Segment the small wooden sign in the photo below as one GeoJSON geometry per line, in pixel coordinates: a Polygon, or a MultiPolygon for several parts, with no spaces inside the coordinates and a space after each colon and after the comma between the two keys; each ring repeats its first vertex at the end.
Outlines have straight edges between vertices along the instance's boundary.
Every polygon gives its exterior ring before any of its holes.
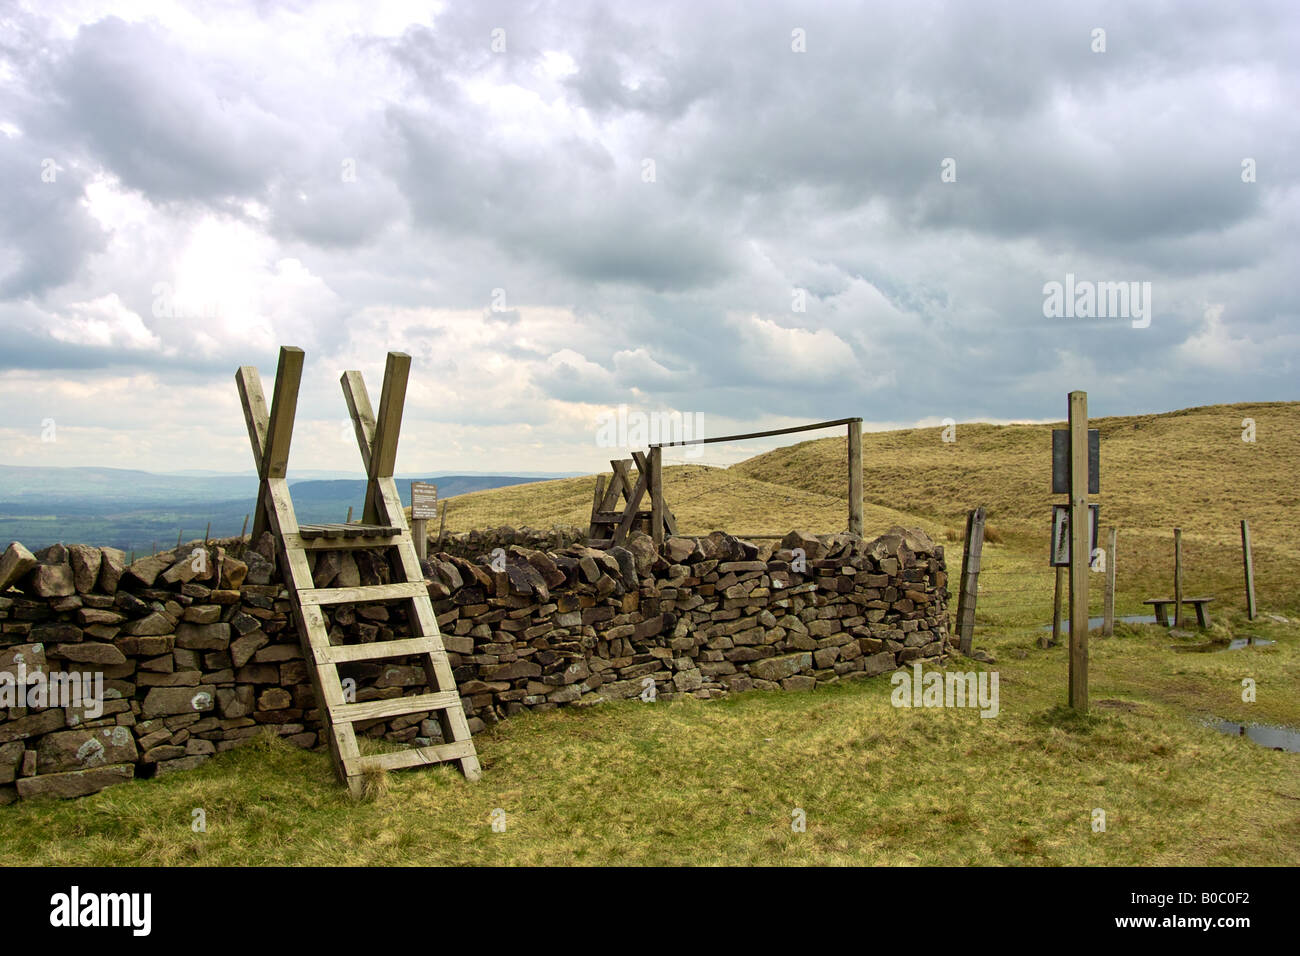
{"type": "MultiPolygon", "coordinates": [[[[1069,459],[1070,455],[1070,434],[1068,429],[1052,429],[1052,494],[1070,494],[1070,487],[1069,459]]],[[[1099,494],[1099,429],[1088,429],[1088,495],[1099,494]]]]}
{"type": "MultiPolygon", "coordinates": [[[[1053,505],[1052,535],[1050,557],[1050,565],[1054,567],[1068,567],[1070,563],[1070,534],[1069,505],[1053,505]]],[[[1089,505],[1090,517],[1090,540],[1089,553],[1094,556],[1098,548],[1099,522],[1099,505],[1089,505]]]]}
{"type": "Polygon", "coordinates": [[[437,505],[437,486],[431,483],[411,481],[411,502],[412,512],[411,516],[413,520],[422,520],[434,519],[438,518],[437,505]]]}

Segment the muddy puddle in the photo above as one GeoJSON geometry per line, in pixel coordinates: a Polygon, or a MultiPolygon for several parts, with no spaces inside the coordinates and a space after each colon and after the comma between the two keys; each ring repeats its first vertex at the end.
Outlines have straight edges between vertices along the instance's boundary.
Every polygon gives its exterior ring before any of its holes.
{"type": "Polygon", "coordinates": [[[1246,737],[1258,744],[1273,750],[1295,753],[1300,753],[1300,730],[1281,726],[1256,724],[1244,724],[1213,718],[1207,722],[1207,726],[1226,734],[1246,737]]]}

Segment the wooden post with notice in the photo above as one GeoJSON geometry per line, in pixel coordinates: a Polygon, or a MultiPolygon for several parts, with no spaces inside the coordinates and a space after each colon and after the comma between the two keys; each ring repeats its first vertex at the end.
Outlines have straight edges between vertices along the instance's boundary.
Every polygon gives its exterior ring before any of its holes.
{"type": "Polygon", "coordinates": [[[427,521],[438,516],[437,486],[428,482],[412,481],[410,485],[411,503],[411,533],[417,556],[421,562],[427,561],[428,546],[427,521]]]}
{"type": "Polygon", "coordinates": [[[1183,591],[1182,586],[1182,534],[1180,528],[1174,528],[1175,557],[1174,580],[1174,612],[1173,625],[1176,629],[1181,624],[1182,602],[1183,591]]]}
{"type": "Polygon", "coordinates": [[[1113,637],[1115,618],[1116,556],[1117,544],[1117,528],[1112,526],[1109,530],[1108,544],[1106,554],[1105,583],[1103,619],[1103,637],[1113,637]]]}
{"type": "Polygon", "coordinates": [[[863,535],[863,477],[862,464],[861,419],[847,423],[848,466],[848,531],[853,534],[863,535]]]}
{"type": "Polygon", "coordinates": [[[1088,576],[1090,572],[1090,517],[1088,503],[1089,456],[1087,394],[1083,391],[1069,392],[1069,414],[1070,450],[1069,463],[1070,485],[1070,600],[1069,707],[1083,712],[1088,711],[1088,576]]]}
{"type": "Polygon", "coordinates": [[[1253,620],[1257,617],[1257,609],[1254,584],[1251,542],[1248,520],[1242,518],[1241,525],[1241,531],[1248,619],[1253,620]]]}
{"type": "Polygon", "coordinates": [[[984,535],[985,509],[981,506],[968,513],[957,615],[957,628],[960,652],[968,657],[972,651],[978,588],[978,580],[984,535]]]}

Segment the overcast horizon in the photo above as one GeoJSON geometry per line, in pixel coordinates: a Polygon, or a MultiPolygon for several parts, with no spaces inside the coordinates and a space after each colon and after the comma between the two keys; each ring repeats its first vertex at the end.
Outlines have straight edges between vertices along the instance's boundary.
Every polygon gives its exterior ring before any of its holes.
{"type": "MultiPolygon", "coordinates": [[[[1288,3],[1143,5],[666,3],[644,8],[602,3],[224,4],[22,2],[0,14],[0,168],[5,186],[0,249],[0,436],[4,464],[246,472],[253,464],[233,377],[238,365],[258,365],[269,396],[279,345],[306,350],[290,470],[361,470],[338,381],[342,369],[361,368],[376,402],[387,350],[414,356],[397,468],[401,475],[596,471],[620,451],[597,443],[602,414],[679,412],[714,436],[860,415],[869,429],[974,421],[1061,421],[1070,389],[1087,389],[1092,416],[1143,414],[1200,405],[1300,399],[1300,319],[1296,291],[1300,11],[1288,3]],[[1065,313],[1053,313],[1051,283],[1064,289],[1065,313]]],[[[703,459],[717,464],[827,432],[714,449],[703,459]]]]}

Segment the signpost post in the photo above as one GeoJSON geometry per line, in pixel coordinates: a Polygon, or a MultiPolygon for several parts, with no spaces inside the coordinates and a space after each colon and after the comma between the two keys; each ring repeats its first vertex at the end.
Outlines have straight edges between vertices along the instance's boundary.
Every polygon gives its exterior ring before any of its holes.
{"type": "MultiPolygon", "coordinates": [[[[1087,654],[1088,624],[1088,579],[1098,520],[1088,503],[1088,494],[1099,494],[1099,431],[1088,427],[1087,393],[1075,390],[1068,395],[1068,430],[1053,430],[1053,493],[1070,495],[1068,504],[1070,604],[1069,623],[1069,707],[1084,712],[1088,711],[1087,654]]],[[[1054,521],[1053,557],[1055,557],[1056,533],[1060,523],[1054,521]]]]}
{"type": "Polygon", "coordinates": [[[1069,691],[1069,706],[1081,712],[1088,711],[1087,654],[1088,626],[1088,582],[1090,555],[1088,498],[1089,458],[1087,395],[1082,391],[1069,393],[1070,461],[1070,503],[1071,520],[1069,691]]]}
{"type": "Polygon", "coordinates": [[[431,483],[411,481],[411,528],[416,551],[421,561],[427,560],[427,520],[438,517],[437,498],[437,486],[431,483]]]}

